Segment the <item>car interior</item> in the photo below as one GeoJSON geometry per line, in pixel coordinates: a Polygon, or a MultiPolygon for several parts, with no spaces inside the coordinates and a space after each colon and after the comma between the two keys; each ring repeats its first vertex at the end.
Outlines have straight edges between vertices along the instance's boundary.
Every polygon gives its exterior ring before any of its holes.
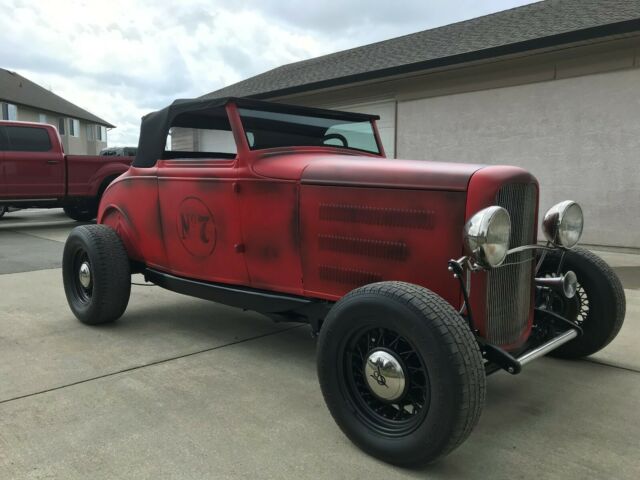
{"type": "MultiPolygon", "coordinates": [[[[254,109],[240,108],[239,111],[249,146],[253,150],[306,146],[314,147],[329,146],[380,154],[371,122],[360,120],[356,121],[311,115],[303,115],[254,109]]],[[[238,154],[225,107],[211,109],[185,113],[176,116],[172,123],[169,135],[171,138],[170,147],[164,151],[162,159],[233,159],[238,154]]]]}

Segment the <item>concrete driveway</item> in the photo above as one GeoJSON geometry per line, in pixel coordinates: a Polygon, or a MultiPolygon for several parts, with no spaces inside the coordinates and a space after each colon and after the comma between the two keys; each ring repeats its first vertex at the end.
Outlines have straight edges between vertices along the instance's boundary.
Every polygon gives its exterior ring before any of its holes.
{"type": "Polygon", "coordinates": [[[13,212],[0,221],[0,478],[125,479],[169,478],[380,479],[407,478],[460,479],[638,479],[640,474],[640,333],[640,255],[603,253],[625,281],[628,306],[627,321],[620,336],[602,353],[583,361],[538,360],[516,378],[501,372],[489,378],[487,404],[478,427],[460,448],[440,462],[421,470],[404,470],[381,463],[358,450],[341,434],[324,405],[315,372],[315,344],[306,326],[275,324],[263,317],[146,286],[133,286],[131,303],[124,317],[113,325],[90,328],[77,322],[66,305],[59,269],[64,239],[74,224],[58,211],[13,212]]]}

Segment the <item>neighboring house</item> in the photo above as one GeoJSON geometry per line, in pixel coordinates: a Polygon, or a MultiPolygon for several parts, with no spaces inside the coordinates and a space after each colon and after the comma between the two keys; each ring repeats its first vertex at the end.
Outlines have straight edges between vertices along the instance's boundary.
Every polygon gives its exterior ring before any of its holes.
{"type": "Polygon", "coordinates": [[[280,67],[209,94],[204,97],[245,96],[297,104],[380,114],[380,131],[388,157],[496,164],[517,164],[535,173],[541,184],[541,211],[566,197],[581,202],[586,213],[584,243],[640,248],[640,230],[637,219],[640,197],[640,3],[636,0],[549,0],[280,67]]]}
{"type": "Polygon", "coordinates": [[[112,124],[71,103],[55,94],[14,72],[0,68],[0,120],[13,120],[45,123],[53,125],[58,129],[66,152],[70,154],[77,154],[96,155],[107,146],[107,129],[114,128],[112,124]]]}

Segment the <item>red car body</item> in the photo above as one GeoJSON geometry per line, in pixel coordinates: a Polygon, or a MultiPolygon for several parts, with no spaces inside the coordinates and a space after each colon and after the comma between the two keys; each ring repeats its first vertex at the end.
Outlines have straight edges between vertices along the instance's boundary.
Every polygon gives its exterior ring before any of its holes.
{"type": "MultiPolygon", "coordinates": [[[[288,294],[334,302],[358,286],[382,280],[400,280],[427,287],[459,309],[463,301],[460,285],[447,271],[447,261],[463,255],[462,227],[472,214],[496,202],[496,196],[505,185],[529,185],[536,196],[529,208],[529,220],[535,225],[537,213],[537,182],[531,174],[517,167],[458,164],[385,158],[382,149],[379,155],[350,152],[333,146],[250,149],[236,105],[231,101],[226,108],[237,145],[237,157],[229,159],[160,159],[153,167],[132,167],[107,188],[100,206],[98,221],[114,228],[122,240],[130,258],[144,266],[179,277],[288,294]]],[[[485,337],[497,339],[487,327],[487,272],[476,273],[471,298],[476,329],[485,337]]],[[[526,289],[526,313],[518,325],[518,331],[498,338],[499,344],[510,349],[518,347],[526,340],[533,320],[533,280],[529,269],[529,277],[521,288],[526,289]]],[[[535,228],[522,243],[535,243],[535,228]]],[[[377,144],[382,145],[376,131],[377,144]]]]}
{"type": "Polygon", "coordinates": [[[63,252],[63,282],[69,306],[79,320],[91,326],[115,321],[125,313],[131,292],[131,273],[143,273],[147,281],[172,291],[262,313],[274,319],[309,323],[317,337],[318,378],[327,406],[339,426],[355,444],[378,458],[400,465],[421,465],[448,453],[467,437],[478,420],[485,399],[486,375],[502,370],[517,376],[526,364],[549,353],[564,358],[582,358],[603,349],[620,331],[626,310],[624,291],[614,271],[593,253],[576,246],[585,223],[580,205],[568,199],[549,208],[541,221],[546,244],[537,244],[538,184],[534,176],[517,167],[386,159],[373,116],[232,98],[180,100],[143,118],[137,156],[131,168],[108,187],[99,206],[98,225],[82,225],[71,231],[63,252]]]}
{"type": "Polygon", "coordinates": [[[0,204],[19,208],[64,206],[70,202],[87,201],[95,201],[110,182],[128,169],[131,162],[131,158],[75,155],[66,155],[57,131],[54,126],[36,123],[0,121],[0,204]],[[20,145],[11,143],[11,135],[15,130],[20,132],[20,145]],[[22,134],[28,129],[30,135],[22,134]]]}

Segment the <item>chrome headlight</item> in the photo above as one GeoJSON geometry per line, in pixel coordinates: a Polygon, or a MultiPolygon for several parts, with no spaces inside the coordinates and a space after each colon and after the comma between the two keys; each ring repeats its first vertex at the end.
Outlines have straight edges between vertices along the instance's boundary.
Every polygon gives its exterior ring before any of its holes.
{"type": "Polygon", "coordinates": [[[548,241],[554,244],[570,248],[574,247],[578,242],[582,234],[583,228],[583,213],[581,207],[575,202],[568,200],[559,203],[550,208],[544,216],[542,226],[543,232],[548,241]]]}
{"type": "Polygon", "coordinates": [[[464,242],[469,252],[477,263],[484,268],[493,268],[502,264],[506,256],[509,247],[510,233],[511,228],[510,217],[508,213],[504,208],[497,206],[491,206],[480,211],[473,215],[466,224],[464,230],[464,242]]]}

